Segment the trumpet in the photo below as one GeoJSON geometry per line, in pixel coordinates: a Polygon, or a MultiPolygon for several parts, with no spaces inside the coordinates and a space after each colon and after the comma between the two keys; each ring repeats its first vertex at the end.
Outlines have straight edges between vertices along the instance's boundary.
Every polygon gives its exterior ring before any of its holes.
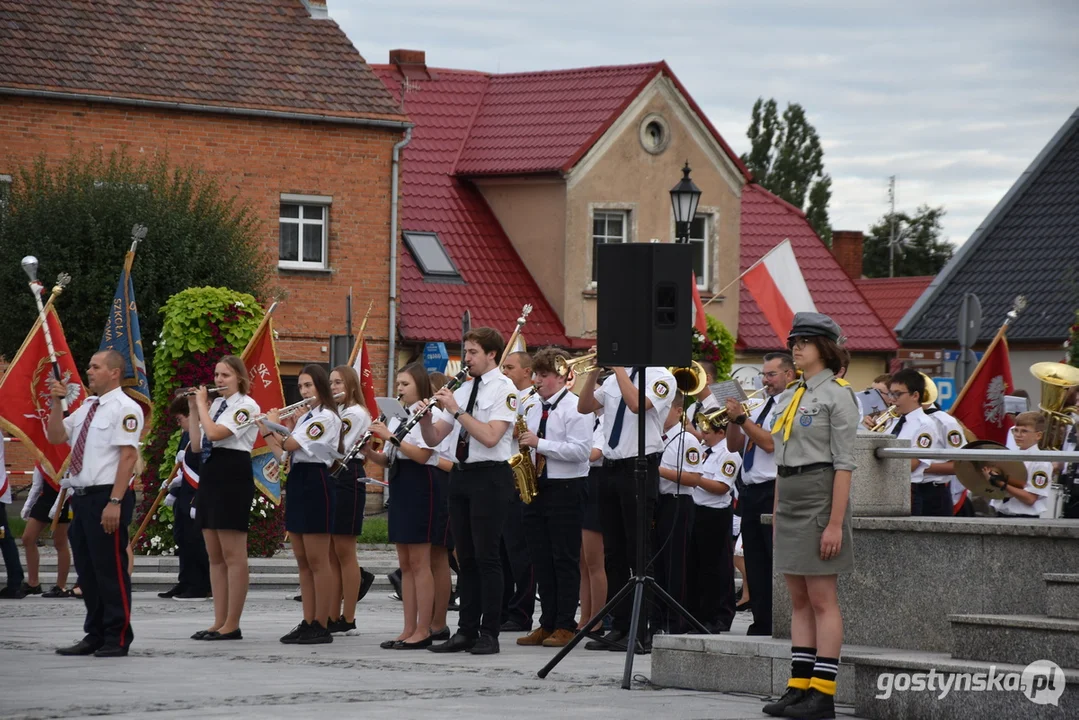
{"type": "MultiPolygon", "coordinates": [[[[182,398],[195,395],[199,388],[200,387],[193,387],[189,388],[184,388],[177,392],[176,398],[182,398]]],[[[228,389],[224,387],[207,387],[207,393],[211,394],[218,393],[223,393],[228,389]]]]}
{"type": "MultiPolygon", "coordinates": [[[[311,404],[317,401],[318,397],[311,397],[285,407],[278,410],[280,421],[294,416],[309,408],[311,404]]],[[[268,413],[261,413],[237,425],[237,429],[241,429],[248,426],[268,419],[268,413]]],[[[335,400],[344,399],[345,393],[338,393],[333,396],[335,400]]]]}
{"type": "Polygon", "coordinates": [[[895,405],[891,405],[876,418],[876,422],[871,429],[872,432],[878,433],[883,432],[891,421],[898,418],[899,414],[895,405]]]}
{"type": "Polygon", "coordinates": [[[576,375],[581,375],[590,373],[596,370],[598,366],[595,361],[598,353],[590,353],[583,356],[567,360],[560,356],[556,356],[555,363],[555,369],[558,374],[563,377],[567,377],[572,373],[576,375]]]}
{"type": "MultiPolygon", "coordinates": [[[[696,414],[695,419],[698,425],[708,424],[717,429],[724,426],[730,422],[726,406],[709,412],[701,411],[696,414]]],[[[747,400],[740,403],[743,412],[748,415],[753,409],[748,401],[766,390],[762,387],[747,395],[747,400]]]]}

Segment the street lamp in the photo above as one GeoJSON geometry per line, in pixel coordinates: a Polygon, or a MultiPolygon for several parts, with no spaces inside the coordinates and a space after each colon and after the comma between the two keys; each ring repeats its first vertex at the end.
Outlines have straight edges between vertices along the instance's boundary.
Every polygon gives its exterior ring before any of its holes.
{"type": "Polygon", "coordinates": [[[675,230],[676,242],[689,243],[690,227],[691,223],[695,216],[701,193],[699,189],[690,178],[690,167],[687,161],[683,169],[683,177],[675,187],[670,190],[671,200],[676,224],[675,230]]]}

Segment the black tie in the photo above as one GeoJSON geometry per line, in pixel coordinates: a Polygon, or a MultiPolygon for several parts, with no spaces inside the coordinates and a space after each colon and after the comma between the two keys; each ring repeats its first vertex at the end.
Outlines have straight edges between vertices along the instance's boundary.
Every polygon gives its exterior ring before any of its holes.
{"type": "MultiPolygon", "coordinates": [[[[743,468],[746,472],[753,467],[756,444],[750,440],[746,449],[743,461],[743,468]]],[[[774,405],[775,401],[775,396],[770,396],[754,423],[763,428],[763,422],[769,412],[774,405]]]]}
{"type": "Polygon", "coordinates": [[[704,451],[704,458],[708,458],[713,453],[713,449],[710,447],[704,451]]]}
{"type": "MultiPolygon", "coordinates": [[[[610,437],[608,441],[608,447],[612,448],[616,448],[619,442],[622,430],[625,414],[627,410],[627,405],[623,397],[620,402],[617,409],[610,437]]],[[[631,376],[631,382],[636,380],[639,371],[635,368],[631,376]]]]}
{"type": "Polygon", "coordinates": [[[901,417],[893,428],[891,432],[892,435],[898,437],[904,425],[906,420],[906,416],[901,417]]]}
{"type": "MultiPolygon", "coordinates": [[[[456,457],[458,462],[462,463],[466,462],[469,454],[469,443],[470,437],[466,430],[461,426],[456,449],[456,457]]],[[[480,378],[473,378],[473,386],[465,412],[471,414],[475,403],[480,385],[480,378]]]]}

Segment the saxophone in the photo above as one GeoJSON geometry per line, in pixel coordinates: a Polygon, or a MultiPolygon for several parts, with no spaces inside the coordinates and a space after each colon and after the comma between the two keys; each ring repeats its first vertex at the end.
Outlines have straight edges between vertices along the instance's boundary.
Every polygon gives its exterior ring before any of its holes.
{"type": "MultiPolygon", "coordinates": [[[[530,448],[520,445],[520,452],[510,458],[509,463],[514,475],[515,485],[522,502],[529,505],[538,494],[538,477],[543,466],[538,467],[533,463],[530,448]]],[[[524,415],[518,415],[515,425],[515,435],[519,437],[528,430],[524,415]]]]}

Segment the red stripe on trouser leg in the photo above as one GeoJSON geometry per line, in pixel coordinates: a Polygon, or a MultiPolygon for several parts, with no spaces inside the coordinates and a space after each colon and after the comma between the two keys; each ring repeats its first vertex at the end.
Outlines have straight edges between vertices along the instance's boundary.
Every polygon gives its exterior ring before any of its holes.
{"type": "Polygon", "coordinates": [[[120,535],[119,530],[113,532],[114,542],[114,552],[116,564],[117,577],[124,614],[124,624],[121,630],[119,642],[121,647],[125,647],[125,640],[130,624],[130,608],[128,600],[128,592],[124,580],[124,567],[123,563],[126,562],[126,557],[121,557],[120,540],[120,535]]]}

